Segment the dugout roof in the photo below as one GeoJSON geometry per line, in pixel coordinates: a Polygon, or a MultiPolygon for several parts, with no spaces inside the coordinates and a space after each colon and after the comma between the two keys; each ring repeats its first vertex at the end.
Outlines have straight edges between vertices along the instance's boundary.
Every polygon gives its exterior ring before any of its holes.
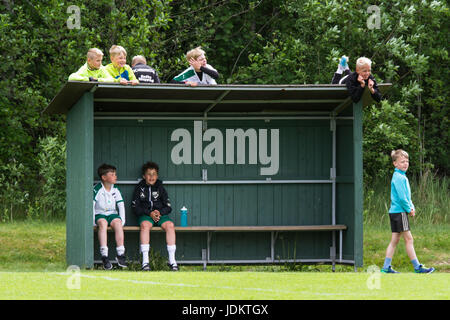
{"type": "MultiPolygon", "coordinates": [[[[339,112],[351,104],[345,85],[318,84],[308,85],[207,85],[194,87],[178,84],[141,84],[134,86],[109,83],[101,83],[69,81],[61,89],[44,111],[47,114],[66,114],[85,92],[94,92],[94,113],[130,114],[157,113],[194,113],[198,114],[245,113],[268,113],[275,112],[320,114],[321,113],[339,112]]],[[[366,90],[363,99],[363,106],[372,103],[368,90],[366,90]]],[[[379,89],[383,95],[392,84],[379,84],[379,89]]]]}

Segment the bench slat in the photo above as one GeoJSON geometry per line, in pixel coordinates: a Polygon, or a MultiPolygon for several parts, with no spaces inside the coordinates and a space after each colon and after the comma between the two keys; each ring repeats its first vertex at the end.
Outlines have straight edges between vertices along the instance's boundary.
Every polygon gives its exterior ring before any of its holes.
{"type": "MultiPolygon", "coordinates": [[[[301,226],[194,226],[184,227],[176,226],[175,229],[178,232],[189,231],[193,232],[216,231],[226,232],[245,231],[325,231],[344,230],[348,229],[346,225],[303,225],[301,226]]],[[[141,227],[137,226],[124,226],[124,231],[139,231],[141,227]]],[[[161,227],[153,227],[150,231],[163,231],[161,227]]],[[[94,227],[94,230],[97,230],[97,227],[94,227]]],[[[110,226],[107,230],[111,230],[110,226]]]]}

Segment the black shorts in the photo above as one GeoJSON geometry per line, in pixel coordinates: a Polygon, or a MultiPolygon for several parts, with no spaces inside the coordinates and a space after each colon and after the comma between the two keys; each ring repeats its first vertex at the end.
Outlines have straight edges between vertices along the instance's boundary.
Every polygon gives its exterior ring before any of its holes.
{"type": "Polygon", "coordinates": [[[410,231],[409,221],[408,216],[408,214],[404,212],[400,213],[389,213],[391,228],[391,230],[394,234],[394,232],[399,233],[407,231],[410,231]]]}

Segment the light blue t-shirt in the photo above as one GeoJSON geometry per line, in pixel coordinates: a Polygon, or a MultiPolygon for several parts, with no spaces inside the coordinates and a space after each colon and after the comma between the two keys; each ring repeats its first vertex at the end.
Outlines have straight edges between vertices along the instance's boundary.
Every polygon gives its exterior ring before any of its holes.
{"type": "Polygon", "coordinates": [[[411,200],[411,192],[409,182],[405,172],[396,168],[392,177],[391,184],[391,205],[388,213],[399,213],[404,212],[408,213],[412,211],[410,210],[415,208],[411,200]]]}

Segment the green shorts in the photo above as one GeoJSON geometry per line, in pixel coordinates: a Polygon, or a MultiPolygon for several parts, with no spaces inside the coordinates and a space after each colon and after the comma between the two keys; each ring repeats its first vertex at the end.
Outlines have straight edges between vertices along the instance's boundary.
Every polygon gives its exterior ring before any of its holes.
{"type": "Polygon", "coordinates": [[[113,220],[117,218],[121,220],[120,216],[118,214],[114,214],[108,215],[97,214],[96,216],[95,214],[95,223],[98,224],[97,221],[100,219],[105,219],[107,222],[109,227],[113,220]]]}
{"type": "Polygon", "coordinates": [[[174,222],[168,217],[170,216],[167,215],[162,215],[160,216],[160,220],[157,222],[154,221],[151,217],[146,215],[143,215],[138,217],[138,221],[139,225],[144,221],[149,221],[154,226],[159,226],[159,227],[164,223],[168,221],[174,222]]]}

